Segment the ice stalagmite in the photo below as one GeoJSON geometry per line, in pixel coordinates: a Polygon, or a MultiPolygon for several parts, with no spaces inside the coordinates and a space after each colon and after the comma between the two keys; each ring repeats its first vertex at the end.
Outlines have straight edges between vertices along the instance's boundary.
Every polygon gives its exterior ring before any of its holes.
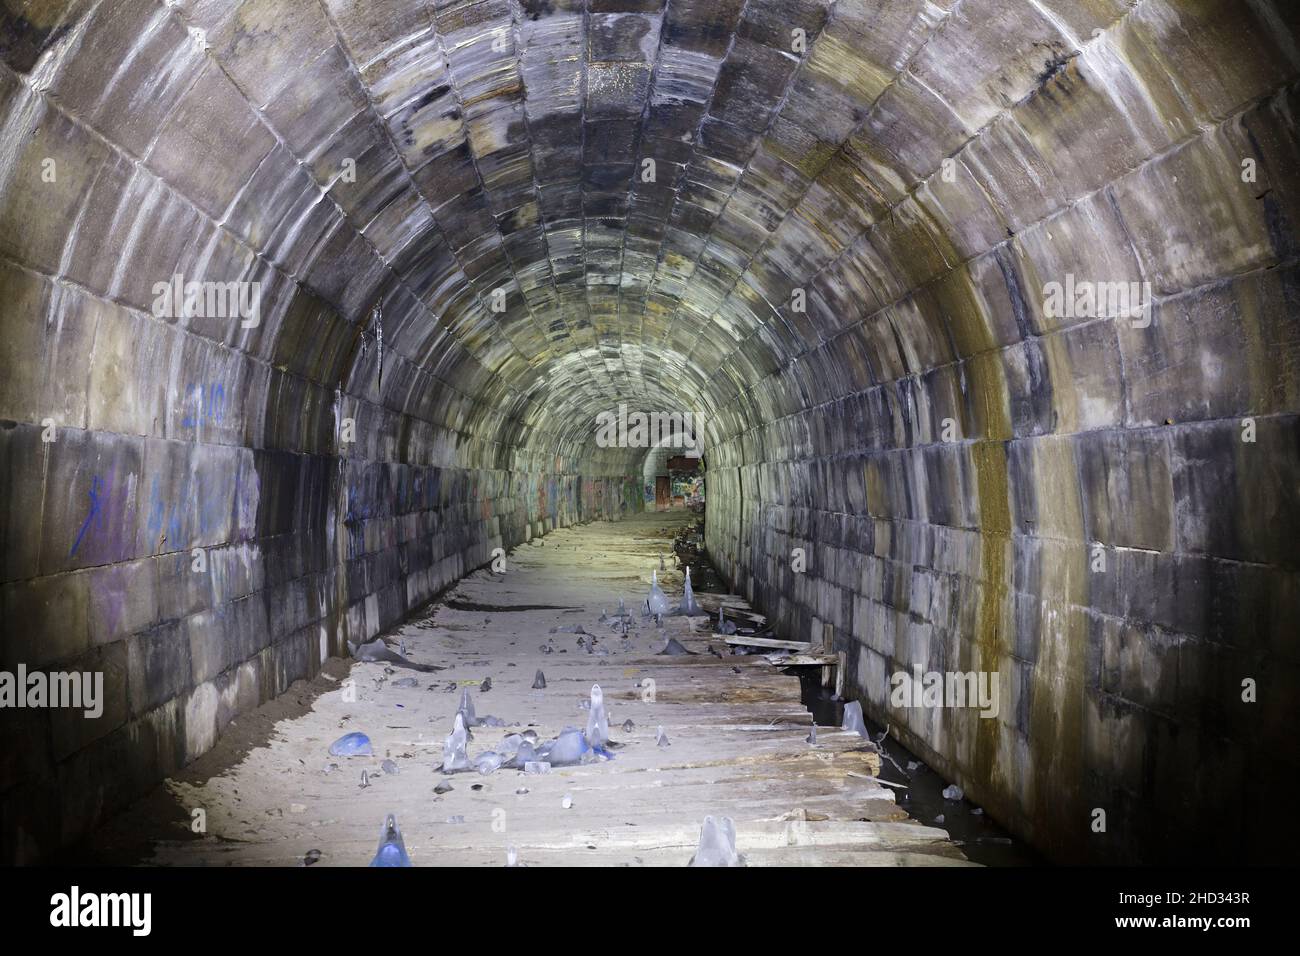
{"type": "Polygon", "coordinates": [[[683,597],[679,606],[678,610],[681,615],[690,616],[699,616],[705,613],[696,600],[693,591],[690,574],[689,566],[686,570],[686,574],[683,597]]]}
{"type": "Polygon", "coordinates": [[[652,584],[648,600],[648,611],[651,616],[659,616],[667,613],[670,607],[668,599],[659,584],[657,578],[657,571],[653,571],[652,576],[652,584]]]}
{"type": "Polygon", "coordinates": [[[845,705],[842,720],[842,729],[856,732],[863,738],[869,738],[869,734],[865,726],[860,702],[852,701],[845,705]]]}
{"type": "Polygon", "coordinates": [[[411,867],[412,863],[405,849],[403,839],[399,828],[393,815],[388,814],[381,832],[381,836],[376,853],[369,866],[374,867],[411,867]]]}
{"type": "Polygon", "coordinates": [[[532,688],[536,690],[545,689],[547,685],[543,671],[539,668],[536,673],[532,688]]]}
{"type": "Polygon", "coordinates": [[[722,607],[720,605],[718,613],[718,619],[716,632],[725,635],[732,635],[736,633],[736,625],[730,621],[726,620],[724,616],[722,607]]]}
{"type": "Polygon", "coordinates": [[[463,714],[459,712],[455,715],[454,730],[445,740],[442,771],[446,773],[469,768],[469,763],[466,752],[467,736],[463,714]]]}
{"type": "Polygon", "coordinates": [[[598,684],[593,684],[591,691],[591,705],[586,730],[586,740],[593,749],[604,748],[609,740],[608,720],[601,689],[598,684]]]}
{"type": "Polygon", "coordinates": [[[743,862],[736,849],[736,837],[734,821],[729,817],[716,818],[706,815],[702,828],[698,849],[688,865],[698,867],[731,867],[742,866],[743,862]]]}
{"type": "Polygon", "coordinates": [[[467,688],[463,690],[458,709],[458,714],[463,717],[465,727],[470,727],[475,726],[477,722],[474,705],[467,688]]]}
{"type": "Polygon", "coordinates": [[[656,656],[686,656],[695,654],[670,635],[667,639],[664,647],[661,651],[657,652],[656,656]]]}

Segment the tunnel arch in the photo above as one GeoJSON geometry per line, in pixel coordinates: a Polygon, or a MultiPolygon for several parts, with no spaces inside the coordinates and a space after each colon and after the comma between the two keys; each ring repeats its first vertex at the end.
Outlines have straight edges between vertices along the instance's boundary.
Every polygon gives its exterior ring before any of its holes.
{"type": "Polygon", "coordinates": [[[845,653],[847,687],[921,755],[1047,852],[1062,859],[1169,858],[1209,812],[1220,814],[1216,853],[1254,842],[1264,815],[1223,783],[1222,756],[1267,792],[1296,776],[1295,758],[1265,748],[1296,681],[1297,388],[1297,17],[1286,3],[1152,0],[547,0],[462,2],[6,0],[0,5],[0,267],[5,357],[0,389],[5,664],[83,661],[110,674],[110,717],[92,729],[25,714],[35,740],[1,782],[12,859],[49,852],[208,747],[232,717],[394,623],[493,554],[555,527],[641,507],[640,450],[596,448],[594,416],[621,401],[703,416],[709,461],[708,550],[724,575],[782,626],[845,653]],[[913,668],[997,671],[1004,695],[999,719],[900,710],[888,701],[888,675],[913,668]],[[258,282],[259,323],[155,314],[156,283],[258,282]],[[1048,308],[1050,285],[1140,290],[1138,320],[1048,308]],[[1248,717],[1234,703],[1239,680],[1267,672],[1273,693],[1248,717]],[[1078,822],[1099,805],[1123,823],[1100,838],[1078,822]],[[213,573],[197,581],[187,570],[193,548],[210,550],[213,573]],[[785,559],[798,546],[812,557],[802,574],[785,559]]]}

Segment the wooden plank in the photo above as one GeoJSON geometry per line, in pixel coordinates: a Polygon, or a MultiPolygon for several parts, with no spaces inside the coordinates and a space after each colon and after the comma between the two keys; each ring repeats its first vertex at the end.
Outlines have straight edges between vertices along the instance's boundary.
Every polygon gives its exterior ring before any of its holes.
{"type": "Polygon", "coordinates": [[[812,646],[810,642],[803,642],[738,635],[726,637],[725,643],[732,646],[741,646],[790,650],[798,652],[809,652],[812,646]]]}
{"type": "MultiPolygon", "coordinates": [[[[384,813],[396,814],[415,865],[503,865],[507,845],[529,866],[683,866],[694,852],[704,816],[731,816],[747,865],[967,865],[943,831],[911,821],[880,776],[880,759],[856,733],[820,727],[816,745],[807,742],[812,716],[801,702],[801,680],[773,666],[825,666],[843,674],[842,661],[809,643],[693,630],[689,618],[666,618],[661,629],[637,617],[628,644],[597,619],[623,595],[634,615],[665,539],[646,533],[679,520],[673,511],[555,532],[541,543],[515,549],[507,576],[474,572],[448,597],[498,610],[459,611],[437,606],[388,637],[403,637],[413,658],[449,667],[436,674],[413,674],[374,663],[353,663],[349,670],[357,699],[345,700],[340,683],[323,687],[307,713],[273,722],[271,735],[239,750],[232,764],[204,774],[187,771],[169,785],[181,806],[207,809],[208,836],[196,838],[186,831],[187,814],[153,846],[153,862],[183,865],[296,865],[311,848],[322,852],[320,866],[368,863],[384,813]],[[470,757],[497,746],[507,734],[529,728],[546,740],[566,726],[585,727],[591,685],[601,685],[609,714],[614,759],[531,775],[516,771],[441,773],[442,747],[463,690],[468,689],[478,715],[495,714],[509,726],[473,728],[470,757]],[[352,729],[370,734],[374,757],[329,758],[328,743],[352,729]],[[608,654],[589,654],[574,633],[550,633],[550,627],[581,624],[608,654]],[[698,654],[658,656],[669,636],[698,654]],[[781,653],[735,657],[726,650],[744,644],[781,653]],[[546,690],[531,689],[538,669],[548,678],[546,690]],[[656,729],[662,725],[671,746],[657,746],[656,729]],[[394,687],[394,680],[415,675],[415,687],[394,687]],[[444,779],[453,789],[433,792],[444,779]]],[[[724,601],[733,619],[763,620],[736,595],[698,595],[708,607],[724,601]]],[[[140,829],[159,835],[156,815],[136,822],[140,829]]],[[[674,601],[674,576],[660,575],[674,601]]]]}
{"type": "Polygon", "coordinates": [[[838,665],[838,659],[832,655],[795,654],[786,656],[774,655],[765,655],[763,659],[774,666],[783,667],[812,666],[822,667],[827,666],[833,667],[838,665]]]}

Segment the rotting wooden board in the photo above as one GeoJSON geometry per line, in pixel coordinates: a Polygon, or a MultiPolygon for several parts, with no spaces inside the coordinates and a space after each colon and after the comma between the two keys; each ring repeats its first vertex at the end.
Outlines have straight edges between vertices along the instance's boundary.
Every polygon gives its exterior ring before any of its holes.
{"type": "MultiPolygon", "coordinates": [[[[776,672],[762,656],[656,656],[669,636],[697,651],[756,640],[690,631],[687,618],[667,617],[660,629],[638,618],[627,646],[598,616],[618,604],[610,572],[632,579],[657,563],[656,542],[633,543],[642,519],[556,531],[547,543],[515,550],[506,576],[475,571],[447,597],[479,605],[559,605],[563,608],[498,613],[435,609],[399,630],[413,659],[452,666],[428,675],[357,662],[350,670],[359,699],[345,702],[339,689],[322,694],[305,715],[278,723],[270,739],[249,750],[223,774],[172,786],[183,805],[207,808],[208,838],[163,839],[154,846],[155,863],[295,865],[309,849],[321,850],[321,866],[368,863],[384,813],[396,814],[416,865],[502,865],[509,844],[526,865],[684,865],[694,852],[704,815],[732,816],[749,865],[955,865],[966,861],[940,830],[909,823],[893,792],[874,781],[881,760],[857,734],[822,728],[815,746],[806,741],[812,717],[801,703],[799,678],[776,672]],[[543,739],[588,719],[580,705],[596,682],[605,692],[616,759],[535,776],[504,769],[485,777],[473,772],[451,775],[452,791],[434,795],[443,740],[467,681],[478,714],[497,714],[513,727],[476,727],[469,754],[482,753],[510,732],[532,727],[543,739]],[[338,769],[326,774],[328,742],[353,729],[371,734],[374,758],[335,758],[338,769]],[[609,654],[588,654],[573,633],[549,634],[549,628],[581,623],[609,654]],[[547,690],[530,689],[538,668],[547,675],[547,690]],[[663,726],[672,745],[656,746],[656,727],[663,726]],[[394,680],[416,676],[414,688],[393,687],[394,680]],[[382,760],[391,759],[400,773],[381,773],[382,760]],[[500,812],[507,822],[505,834],[492,829],[500,812]],[[362,769],[370,772],[370,786],[358,786],[362,769]],[[802,811],[809,821],[780,819],[802,811]],[[567,793],[573,808],[560,809],[567,793]]],[[[628,609],[634,611],[643,594],[626,593],[628,609]]]]}
{"type": "Polygon", "coordinates": [[[777,667],[812,666],[834,666],[838,665],[838,659],[832,655],[796,654],[787,656],[779,656],[771,655],[763,657],[766,662],[777,667]]]}
{"type": "Polygon", "coordinates": [[[779,639],[742,636],[727,636],[725,641],[728,645],[789,650],[799,652],[808,652],[812,646],[810,642],[789,641],[779,639]]]}

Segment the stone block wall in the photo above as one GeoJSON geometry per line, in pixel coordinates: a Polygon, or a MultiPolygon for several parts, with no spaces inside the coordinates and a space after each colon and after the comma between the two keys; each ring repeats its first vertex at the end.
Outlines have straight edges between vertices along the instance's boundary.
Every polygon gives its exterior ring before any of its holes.
{"type": "Polygon", "coordinates": [[[442,304],[411,292],[424,255],[455,260],[446,244],[409,249],[410,223],[378,212],[391,199],[377,170],[351,184],[321,173],[308,159],[360,104],[324,97],[259,113],[248,100],[292,78],[284,72],[239,86],[188,36],[183,22],[163,4],[38,4],[19,44],[0,49],[0,136],[7,150],[0,187],[0,670],[101,671],[105,681],[104,714],[88,720],[77,710],[4,710],[0,762],[0,861],[45,859],[208,748],[233,718],[318,672],[323,660],[394,625],[501,550],[570,523],[618,517],[640,503],[624,494],[632,470],[620,454],[578,453],[480,389],[487,375],[433,310],[442,304]],[[259,282],[260,322],[246,326],[239,316],[158,314],[156,282],[259,282]],[[108,89],[93,78],[106,56],[123,71],[108,89]],[[373,306],[385,322],[382,384],[373,306]],[[436,370],[422,363],[433,342],[448,356],[436,370]],[[349,419],[356,441],[342,438],[349,419]]]}
{"type": "MultiPolygon", "coordinates": [[[[1300,423],[1294,377],[1300,344],[1295,56],[1267,55],[1280,23],[1232,16],[1221,4],[1190,8],[1140,3],[1051,75],[1026,79],[1027,96],[994,108],[964,142],[926,126],[884,136],[930,173],[890,197],[891,209],[846,249],[802,247],[817,264],[804,313],[776,305],[771,321],[823,329],[806,349],[716,415],[718,436],[708,453],[708,548],[724,574],[796,638],[831,642],[846,657],[846,694],[1004,824],[1059,861],[1281,862],[1296,850],[1296,838],[1277,834],[1272,811],[1300,781],[1300,765],[1286,731],[1300,695],[1300,423]],[[896,672],[996,672],[1000,696],[997,718],[980,718],[973,708],[901,708],[889,695],[896,672]],[[1045,284],[1067,277],[1150,283],[1151,321],[1049,314],[1045,284]],[[1209,78],[1198,49],[1242,66],[1209,78]],[[807,571],[793,570],[794,548],[806,551],[807,571]],[[953,183],[942,177],[944,155],[956,161],[953,183]],[[1085,128],[1104,138],[1078,149],[1085,128]]],[[[765,301],[788,304],[795,277],[772,277],[765,301]]],[[[975,48],[1002,42],[993,26],[975,29],[975,48]]]]}

